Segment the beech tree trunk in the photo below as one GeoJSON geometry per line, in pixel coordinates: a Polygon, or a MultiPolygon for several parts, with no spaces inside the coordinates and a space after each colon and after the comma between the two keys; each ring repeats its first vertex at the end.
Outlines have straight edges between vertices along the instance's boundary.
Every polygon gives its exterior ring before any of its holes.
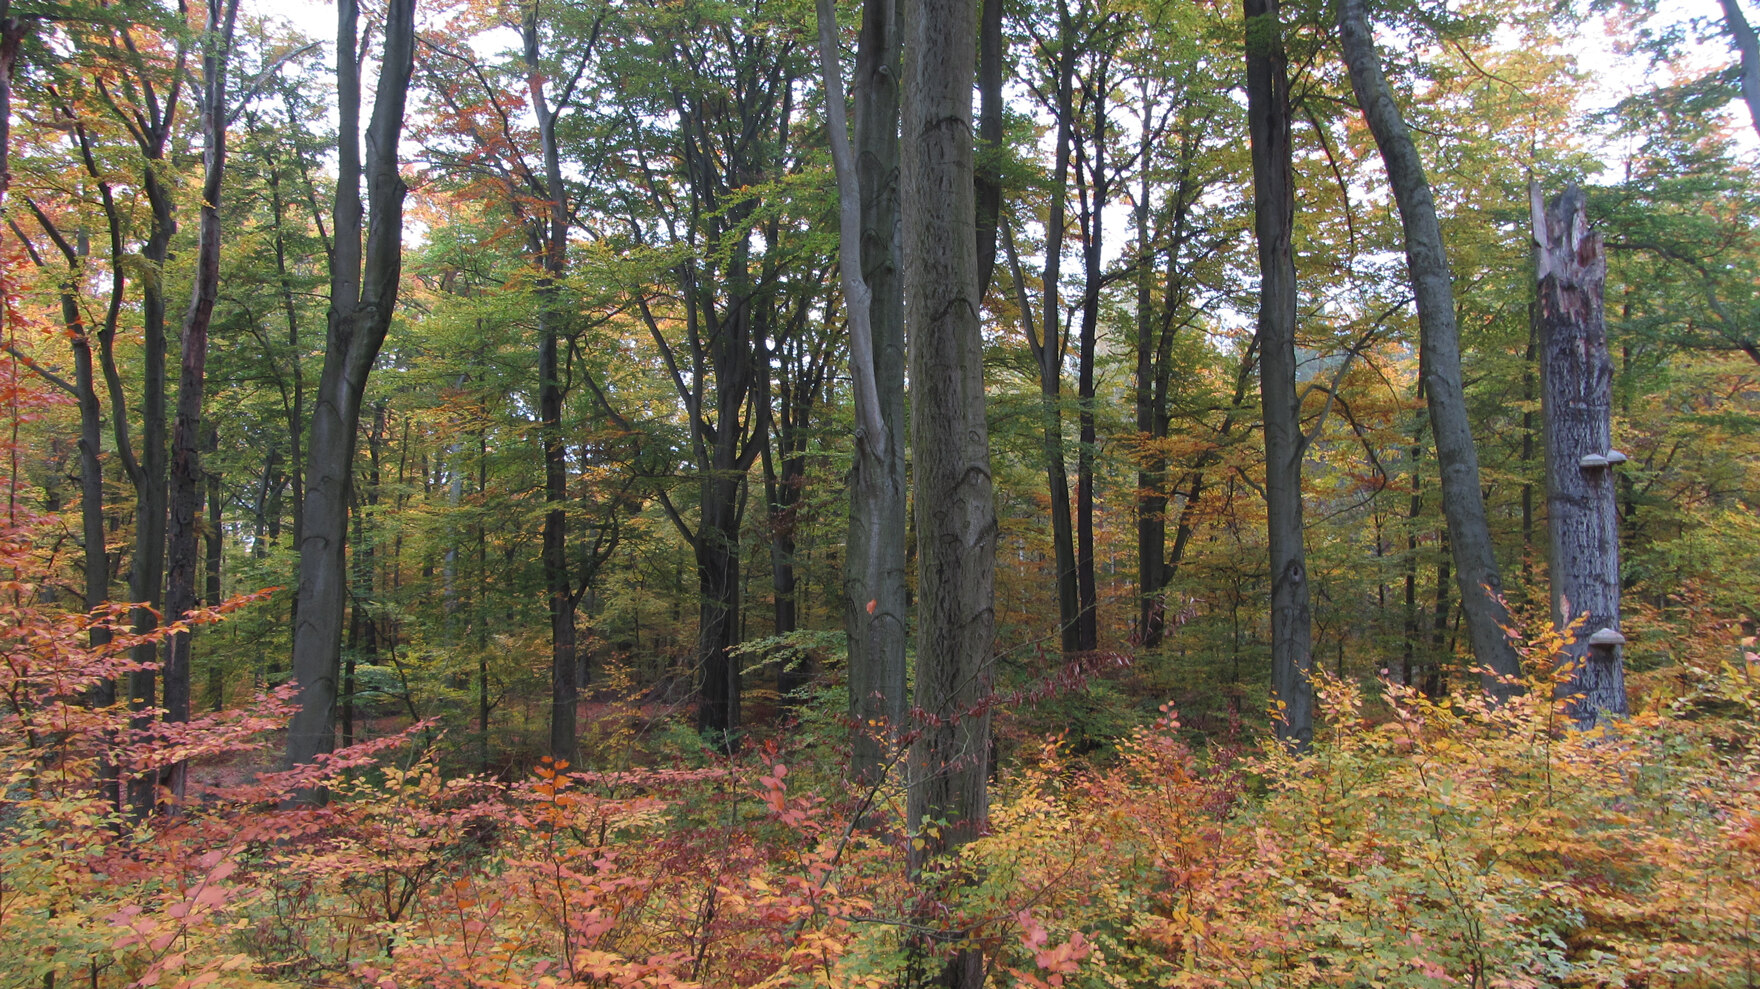
{"type": "MultiPolygon", "coordinates": [[[[996,527],[986,423],[974,222],[972,100],[975,43],[973,10],[963,0],[919,0],[910,27],[911,60],[905,89],[903,222],[913,403],[914,482],[917,524],[919,627],[915,705],[927,716],[911,754],[908,811],[913,866],[942,855],[979,834],[987,818],[987,780],[994,613],[993,592],[996,527]],[[926,828],[927,821],[947,822],[939,828],[926,828]]],[[[985,979],[982,953],[970,947],[953,953],[939,981],[952,989],[977,989],[985,979]]]]}
{"type": "Polygon", "coordinates": [[[1538,185],[1530,185],[1530,193],[1538,288],[1538,325],[1547,475],[1547,497],[1553,620],[1559,629],[1582,617],[1584,621],[1564,657],[1576,666],[1564,693],[1581,696],[1571,707],[1578,723],[1587,728],[1607,716],[1629,714],[1623,674],[1623,637],[1619,633],[1620,587],[1615,472],[1623,454],[1610,455],[1612,362],[1608,351],[1603,311],[1605,263],[1601,236],[1588,227],[1583,193],[1573,185],[1549,203],[1542,203],[1538,185]]]}
{"type": "MultiPolygon", "coordinates": [[[[365,177],[370,208],[370,227],[364,221],[360,193],[362,166],[359,131],[360,89],[357,54],[358,0],[339,0],[338,65],[339,118],[338,165],[329,315],[324,365],[313,405],[300,540],[300,570],[293,635],[293,673],[299,687],[298,707],[288,731],[287,765],[303,765],[333,748],[340,652],[346,590],[347,501],[364,388],[395,311],[401,267],[402,205],[407,190],[398,172],[397,150],[414,53],[414,0],[391,0],[387,12],[379,82],[366,139],[365,177]]],[[[300,793],[299,803],[322,802],[322,792],[300,793]]]]}
{"type": "Polygon", "coordinates": [[[1461,355],[1450,268],[1431,190],[1419,156],[1385,79],[1362,0],[1340,0],[1339,27],[1354,92],[1379,148],[1402,219],[1408,268],[1420,323],[1420,364],[1439,466],[1442,503],[1463,610],[1484,689],[1501,698],[1517,688],[1510,681],[1521,676],[1520,661],[1505,630],[1510,623],[1484,505],[1476,449],[1470,429],[1462,380],[1461,355]]]}
{"type": "MultiPolygon", "coordinates": [[[[226,70],[238,0],[209,0],[206,29],[203,39],[201,114],[204,151],[204,168],[195,279],[189,308],[182,325],[179,390],[172,444],[169,501],[169,538],[166,581],[166,612],[174,620],[181,620],[198,602],[204,563],[200,542],[206,489],[199,450],[204,440],[202,416],[209,328],[219,289],[221,225],[219,207],[226,162],[227,113],[225,100],[226,70]]],[[[164,679],[165,719],[171,723],[188,722],[191,712],[190,631],[174,632],[165,642],[164,679]]],[[[170,766],[166,781],[174,805],[184,799],[188,764],[181,761],[170,766]]]]}
{"type": "Polygon", "coordinates": [[[1287,59],[1282,43],[1277,0],[1244,0],[1248,109],[1255,202],[1255,222],[1261,278],[1258,329],[1261,347],[1261,399],[1263,408],[1271,593],[1272,683],[1274,699],[1282,708],[1275,727],[1280,741],[1303,750],[1312,740],[1311,630],[1310,594],[1303,542],[1301,475],[1303,448],[1296,383],[1295,331],[1297,318],[1297,294],[1293,250],[1294,200],[1287,59]]]}
{"type": "Polygon", "coordinates": [[[523,51],[531,107],[537,121],[546,200],[534,224],[542,275],[537,286],[540,346],[538,366],[540,427],[543,451],[546,509],[542,540],[542,556],[551,633],[551,707],[549,749],[553,760],[578,763],[578,727],[579,671],[575,617],[577,597],[573,592],[567,558],[568,544],[566,511],[568,471],[561,421],[565,393],[558,351],[566,316],[557,304],[557,283],[565,275],[569,218],[556,135],[557,114],[566,104],[567,94],[558,95],[555,108],[551,104],[540,59],[538,8],[535,3],[525,8],[522,20],[523,51]]]}
{"type": "Polygon", "coordinates": [[[1726,25],[1737,49],[1740,61],[1740,84],[1742,96],[1750,112],[1751,121],[1756,133],[1760,133],[1760,40],[1741,8],[1739,0],[1720,0],[1726,25]]]}
{"type": "Polygon", "coordinates": [[[1002,198],[1000,164],[1003,136],[1003,82],[1006,69],[1004,62],[1006,50],[1002,34],[1003,0],[981,0],[979,18],[979,41],[978,84],[980,103],[978,122],[978,146],[975,158],[975,193],[978,291],[980,304],[989,291],[995,266],[1002,198]]]}
{"type": "Polygon", "coordinates": [[[888,761],[905,718],[907,609],[906,598],[906,502],[904,460],[904,315],[898,239],[899,94],[900,42],[896,0],[868,0],[864,3],[853,90],[856,114],[854,148],[848,147],[835,49],[833,8],[829,0],[818,3],[822,65],[830,98],[831,139],[840,195],[840,269],[851,332],[851,367],[858,421],[843,583],[849,652],[849,714],[852,725],[851,778],[874,782],[888,761]]]}

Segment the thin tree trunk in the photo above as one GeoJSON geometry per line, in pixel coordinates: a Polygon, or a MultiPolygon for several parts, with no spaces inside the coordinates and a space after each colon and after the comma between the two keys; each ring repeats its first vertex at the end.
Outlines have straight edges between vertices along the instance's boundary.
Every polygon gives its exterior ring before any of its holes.
{"type": "MultiPolygon", "coordinates": [[[[225,99],[226,70],[238,5],[237,0],[209,0],[203,45],[201,101],[204,165],[195,283],[181,332],[181,365],[170,474],[168,564],[166,578],[166,610],[173,620],[180,620],[197,605],[202,566],[200,539],[205,494],[199,449],[203,441],[202,413],[209,328],[219,289],[221,225],[219,208],[226,162],[227,110],[225,99]]],[[[185,723],[191,716],[190,631],[181,631],[166,638],[164,667],[166,722],[185,723]]],[[[179,760],[168,769],[166,781],[174,808],[185,799],[188,763],[179,760]]]]}
{"type": "Polygon", "coordinates": [[[1561,628],[1582,617],[1585,621],[1563,658],[1577,666],[1565,693],[1582,696],[1572,707],[1576,719],[1587,728],[1608,715],[1627,715],[1619,609],[1618,519],[1614,473],[1623,454],[1611,456],[1611,365],[1603,313],[1605,265],[1601,236],[1589,228],[1583,193],[1573,186],[1546,204],[1537,185],[1530,186],[1538,286],[1540,355],[1547,469],[1553,615],[1555,626],[1561,628]]]}
{"type": "MultiPolygon", "coordinates": [[[[287,764],[299,766],[332,749],[345,590],[346,509],[361,403],[366,382],[395,310],[401,264],[402,203],[407,190],[398,172],[397,149],[414,52],[414,0],[390,0],[383,32],[380,79],[367,138],[366,177],[372,224],[365,231],[364,258],[359,127],[360,91],[357,56],[358,0],[340,0],[337,61],[340,129],[329,318],[324,366],[313,411],[300,539],[300,573],[293,647],[293,673],[299,685],[299,706],[288,732],[287,764]]],[[[322,792],[305,791],[295,798],[302,803],[322,802],[322,792]]]]}
{"type": "MultiPolygon", "coordinates": [[[[1098,649],[1098,622],[1094,535],[1095,491],[1095,462],[1097,454],[1097,431],[1095,417],[1095,367],[1103,274],[1104,211],[1109,199],[1109,183],[1106,174],[1106,98],[1102,95],[1094,97],[1094,117],[1089,152],[1078,166],[1078,185],[1087,185],[1080,207],[1084,282],[1078,352],[1078,438],[1075,544],[1078,595],[1077,646],[1081,652],[1098,649]],[[1091,179],[1084,184],[1080,173],[1085,169],[1091,179]]],[[[1103,95],[1106,88],[1103,68],[1100,79],[1088,81],[1103,95]]]]}
{"type": "Polygon", "coordinates": [[[578,763],[578,710],[579,694],[575,602],[567,563],[568,545],[566,510],[568,472],[561,423],[565,392],[558,352],[566,317],[557,303],[557,283],[565,274],[569,218],[556,135],[557,112],[565,105],[566,95],[551,105],[540,60],[538,4],[526,6],[522,20],[522,40],[530,103],[537,120],[547,199],[537,232],[542,275],[538,283],[539,363],[539,401],[544,464],[546,513],[543,531],[543,558],[547,604],[551,629],[551,682],[550,755],[559,762],[578,763]]]}
{"type": "MultiPolygon", "coordinates": [[[[202,602],[205,607],[217,607],[222,601],[223,555],[224,547],[222,478],[220,473],[211,469],[204,471],[206,486],[207,518],[203,533],[205,558],[205,586],[202,602]]],[[[212,710],[221,711],[224,704],[224,666],[217,655],[208,658],[208,700],[212,710]]],[[[218,451],[218,436],[216,428],[209,423],[203,451],[210,455],[218,451]]]]}
{"type": "Polygon", "coordinates": [[[1417,152],[1384,76],[1362,0],[1340,0],[1339,25],[1354,91],[1379,148],[1402,218],[1407,259],[1420,323],[1420,359],[1438,461],[1442,502],[1465,619],[1485,690],[1500,698],[1518,689],[1513,681],[1521,675],[1520,662],[1506,630],[1510,623],[1484,505],[1476,451],[1468,419],[1462,379],[1460,346],[1448,259],[1430,188],[1417,152]]]}
{"type": "Polygon", "coordinates": [[[1002,197],[1001,176],[999,166],[1003,137],[1003,81],[1004,75],[1003,0],[980,0],[978,83],[980,98],[978,125],[978,148],[975,158],[975,182],[978,296],[980,303],[987,296],[995,266],[1002,197]]]}
{"type": "Polygon", "coordinates": [[[1266,464],[1266,492],[1271,580],[1272,683],[1274,699],[1281,707],[1276,726],[1278,738],[1294,748],[1305,749],[1312,739],[1311,620],[1303,538],[1301,480],[1303,446],[1296,389],[1295,337],[1297,301],[1293,247],[1294,198],[1287,60],[1282,43],[1277,0],[1245,0],[1248,111],[1255,195],[1255,224],[1261,273],[1259,327],[1266,464]]]}
{"type": "MultiPolygon", "coordinates": [[[[1142,173],[1134,211],[1137,245],[1135,372],[1134,395],[1137,434],[1146,448],[1138,457],[1137,487],[1138,595],[1137,638],[1142,647],[1150,649],[1160,646],[1165,628],[1165,565],[1167,457],[1155,441],[1162,439],[1156,427],[1163,410],[1157,407],[1153,288],[1154,265],[1150,263],[1150,176],[1146,167],[1142,173]]],[[[1143,134],[1143,161],[1147,164],[1148,133],[1143,134]]]]}
{"type": "MultiPolygon", "coordinates": [[[[918,561],[919,630],[916,705],[929,717],[911,751],[908,814],[915,868],[976,837],[986,825],[994,610],[993,591],[996,526],[988,448],[973,218],[972,96],[975,43],[971,6],[958,0],[919,0],[910,28],[912,57],[905,88],[903,223],[914,399],[912,422],[918,561]]],[[[985,979],[982,952],[966,947],[947,960],[939,981],[950,989],[977,989],[985,979]]]]}

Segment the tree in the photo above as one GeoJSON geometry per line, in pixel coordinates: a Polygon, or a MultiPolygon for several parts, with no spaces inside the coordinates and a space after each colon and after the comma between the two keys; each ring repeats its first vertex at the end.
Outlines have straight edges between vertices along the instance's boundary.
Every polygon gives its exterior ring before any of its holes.
{"type": "Polygon", "coordinates": [[[1258,328],[1260,348],[1260,385],[1264,424],[1267,519],[1271,580],[1272,688],[1279,710],[1277,737],[1296,748],[1305,748],[1312,738],[1311,629],[1308,576],[1303,541],[1301,481],[1304,443],[1296,387],[1295,339],[1297,300],[1293,246],[1294,205],[1289,84],[1277,0],[1244,0],[1249,131],[1251,137],[1255,228],[1258,245],[1260,277],[1258,328]]]}
{"type": "Polygon", "coordinates": [[[1615,472],[1627,457],[1611,447],[1612,368],[1602,304],[1606,266],[1600,234],[1589,228],[1583,191],[1573,186],[1545,204],[1537,184],[1530,187],[1538,298],[1538,329],[1545,430],[1553,619],[1560,630],[1583,618],[1583,624],[1564,655],[1575,667],[1565,693],[1582,695],[1572,708],[1579,723],[1588,727],[1607,716],[1629,714],[1624,682],[1623,637],[1619,630],[1620,581],[1615,472]]]}
{"type": "Polygon", "coordinates": [[[1484,507],[1477,453],[1467,415],[1450,268],[1432,194],[1420,159],[1381,68],[1362,0],[1340,0],[1338,17],[1341,38],[1356,98],[1379,147],[1401,216],[1408,268],[1420,323],[1420,367],[1439,464],[1444,511],[1457,584],[1475,656],[1484,671],[1484,687],[1495,696],[1507,696],[1522,670],[1506,629],[1512,624],[1502,598],[1501,580],[1484,507]]]}
{"type": "Polygon", "coordinates": [[[850,364],[857,421],[844,575],[845,621],[849,645],[849,713],[852,724],[852,778],[872,781],[887,759],[890,738],[905,728],[906,542],[904,455],[904,315],[897,240],[898,204],[899,33],[896,0],[866,0],[858,46],[855,88],[857,123],[855,147],[849,142],[835,42],[835,15],[830,0],[819,0],[817,11],[830,140],[839,192],[839,269],[850,332],[850,364]]]}
{"type": "MultiPolygon", "coordinates": [[[[996,519],[992,497],[977,284],[974,208],[972,101],[975,41],[971,6],[958,0],[921,0],[909,32],[910,63],[904,89],[902,209],[913,403],[913,437],[919,597],[916,704],[925,720],[910,756],[909,826],[913,839],[912,861],[918,868],[981,833],[987,816],[989,698],[992,684],[996,519]]],[[[953,989],[976,989],[985,981],[982,953],[967,947],[948,960],[940,981],[953,989]]]]}
{"type": "Polygon", "coordinates": [[[1060,0],[1056,9],[1057,39],[1036,39],[1038,48],[1049,61],[1039,95],[1040,101],[1051,108],[1056,121],[1054,158],[1045,235],[1040,332],[1036,331],[1033,311],[1011,230],[1005,224],[1002,234],[1013,274],[1023,327],[1036,364],[1040,390],[1044,461],[1050,505],[1061,646],[1066,655],[1083,649],[1083,610],[1071,510],[1061,403],[1063,364],[1068,342],[1060,298],[1063,245],[1066,233],[1068,190],[1075,116],[1073,109],[1076,65],[1081,49],[1076,37],[1078,26],[1068,10],[1067,0],[1060,0]]]}
{"type": "Polygon", "coordinates": [[[1748,108],[1752,125],[1760,134],[1760,40],[1741,8],[1741,0],[1720,0],[1726,29],[1737,50],[1739,61],[1738,66],[1741,95],[1748,108]]]}
{"type": "MultiPolygon", "coordinates": [[[[181,332],[179,388],[171,456],[166,591],[166,612],[180,618],[198,606],[203,579],[200,541],[207,480],[202,471],[200,446],[206,442],[202,414],[208,334],[219,290],[221,231],[220,200],[226,167],[228,116],[226,76],[239,0],[209,0],[202,52],[200,107],[204,163],[195,278],[181,332]]],[[[190,651],[191,633],[185,629],[166,638],[164,668],[166,721],[176,723],[188,722],[191,712],[190,651]]],[[[180,761],[170,768],[168,785],[174,802],[184,798],[188,764],[180,761]]]]}
{"type": "MultiPolygon", "coordinates": [[[[288,733],[287,764],[299,766],[332,749],[346,587],[347,506],[361,405],[367,379],[395,312],[401,268],[402,203],[407,189],[398,172],[397,148],[413,61],[415,0],[391,0],[386,16],[378,86],[366,140],[365,172],[371,221],[364,217],[359,193],[363,175],[359,128],[360,90],[356,0],[339,0],[337,67],[339,105],[338,170],[325,359],[312,414],[300,548],[300,572],[292,662],[300,701],[288,733]]],[[[303,800],[322,800],[321,794],[306,793],[303,800]]]]}

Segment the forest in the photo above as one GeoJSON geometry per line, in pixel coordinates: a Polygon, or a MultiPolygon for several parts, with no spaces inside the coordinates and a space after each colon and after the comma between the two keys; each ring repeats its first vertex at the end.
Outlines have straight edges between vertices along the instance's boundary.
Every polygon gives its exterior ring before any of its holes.
{"type": "Polygon", "coordinates": [[[813,0],[333,0],[0,0],[0,936],[0,989],[531,987],[1683,987],[1760,987],[1760,39],[1744,0],[813,0]]]}

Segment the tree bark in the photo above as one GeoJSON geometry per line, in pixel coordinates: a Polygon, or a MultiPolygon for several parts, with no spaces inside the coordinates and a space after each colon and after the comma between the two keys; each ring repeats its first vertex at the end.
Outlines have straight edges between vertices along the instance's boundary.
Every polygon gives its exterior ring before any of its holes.
{"type": "Polygon", "coordinates": [[[1720,0],[1726,24],[1740,57],[1740,84],[1742,96],[1750,112],[1751,121],[1756,133],[1760,135],[1760,39],[1742,11],[1739,0],[1720,0]]]}
{"type": "MultiPolygon", "coordinates": [[[[205,562],[205,587],[202,597],[202,604],[208,607],[217,607],[222,599],[224,534],[222,509],[223,497],[221,473],[211,469],[204,471],[207,508],[207,518],[203,533],[205,562]]],[[[218,656],[211,656],[208,661],[209,705],[213,711],[222,711],[224,700],[224,667],[218,656]]],[[[210,422],[204,442],[204,454],[211,455],[218,451],[218,436],[215,428],[210,422]]]]}
{"type": "Polygon", "coordinates": [[[1281,707],[1276,726],[1279,739],[1295,749],[1305,749],[1312,739],[1311,618],[1303,538],[1301,482],[1303,447],[1296,383],[1295,331],[1297,318],[1297,294],[1293,250],[1294,197],[1287,59],[1282,42],[1277,0],[1244,0],[1248,110],[1255,203],[1255,222],[1261,278],[1258,329],[1261,346],[1261,397],[1264,419],[1269,556],[1271,579],[1272,686],[1274,699],[1281,707]]]}
{"type": "Polygon", "coordinates": [[[990,287],[995,266],[1002,197],[1000,166],[1003,137],[1003,87],[1005,47],[1002,32],[1003,0],[980,0],[978,86],[980,97],[978,124],[978,149],[975,159],[975,184],[978,297],[981,305],[990,287]]]}
{"type": "MultiPolygon", "coordinates": [[[[397,148],[413,61],[415,0],[390,0],[385,25],[380,77],[366,140],[365,178],[371,210],[370,227],[364,223],[360,192],[362,174],[359,130],[360,90],[357,56],[358,0],[340,0],[337,61],[339,106],[338,171],[327,342],[324,365],[315,398],[306,467],[307,476],[300,535],[300,572],[294,629],[293,672],[299,686],[299,707],[289,728],[287,764],[299,766],[332,749],[347,572],[345,566],[347,503],[362,399],[367,379],[395,312],[401,266],[402,206],[406,188],[398,173],[397,148]]],[[[297,795],[298,803],[322,802],[323,793],[310,791],[297,795]]]]}
{"type": "Polygon", "coordinates": [[[1408,267],[1420,323],[1420,359],[1439,468],[1442,503],[1462,605],[1484,689],[1498,697],[1508,697],[1521,673],[1520,662],[1506,630],[1510,623],[1484,505],[1476,449],[1469,424],[1462,380],[1460,345],[1448,258],[1432,194],[1419,156],[1384,76],[1362,0],[1340,0],[1338,23],[1355,95],[1379,147],[1402,219],[1408,267]]]}
{"type": "MultiPolygon", "coordinates": [[[[972,102],[974,43],[973,10],[962,0],[919,0],[910,28],[912,57],[905,89],[903,223],[914,409],[912,418],[917,529],[919,628],[916,704],[926,719],[911,753],[908,813],[914,867],[943,854],[981,833],[987,817],[988,713],[992,677],[994,552],[996,532],[986,421],[974,230],[972,102]],[[944,821],[945,826],[929,830],[927,821],[944,821]]],[[[948,958],[940,982],[954,989],[978,989],[985,976],[981,952],[968,947],[948,958]]]]}
{"type": "Polygon", "coordinates": [[[1539,343],[1546,458],[1553,619],[1558,629],[1585,618],[1563,658],[1575,667],[1563,694],[1581,696],[1571,704],[1574,717],[1585,728],[1608,716],[1629,714],[1624,685],[1622,637],[1619,633],[1618,517],[1611,440],[1611,364],[1603,312],[1605,265],[1601,236],[1588,226],[1583,192],[1572,185],[1549,203],[1543,203],[1538,185],[1530,185],[1539,303],[1539,343]]]}
{"type": "Polygon", "coordinates": [[[4,206],[11,179],[9,168],[10,127],[12,84],[19,50],[27,28],[26,19],[13,16],[10,0],[0,0],[0,207],[4,206]]]}
{"type": "Polygon", "coordinates": [[[890,759],[896,736],[905,729],[907,608],[906,599],[906,503],[903,430],[904,422],[905,333],[899,250],[899,96],[900,40],[896,0],[866,0],[859,37],[854,88],[856,115],[854,148],[842,150],[841,85],[831,40],[831,3],[819,4],[821,57],[832,99],[832,143],[840,197],[840,268],[851,329],[851,369],[857,406],[858,431],[850,481],[850,512],[843,583],[849,651],[849,712],[852,728],[851,778],[872,782],[890,759]]]}

